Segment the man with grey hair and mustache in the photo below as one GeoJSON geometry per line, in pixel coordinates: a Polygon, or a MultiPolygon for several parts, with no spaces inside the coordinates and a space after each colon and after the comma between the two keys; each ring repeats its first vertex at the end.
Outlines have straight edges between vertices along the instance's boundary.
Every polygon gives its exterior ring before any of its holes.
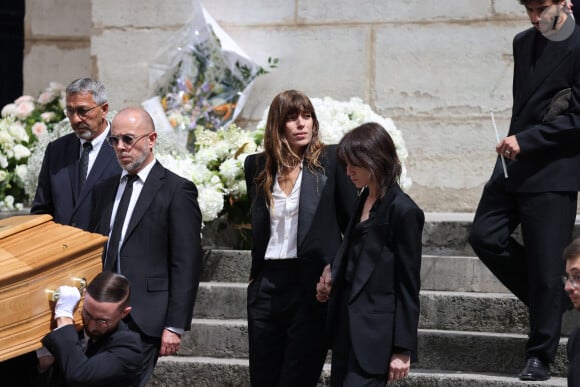
{"type": "Polygon", "coordinates": [[[53,141],[47,146],[38,180],[37,190],[31,209],[31,214],[48,214],[53,216],[55,222],[87,230],[90,216],[91,190],[97,183],[121,172],[113,150],[105,141],[111,128],[106,116],[109,111],[106,89],[100,81],[89,78],[82,78],[73,81],[66,89],[66,104],[65,111],[73,132],[53,141]]]}

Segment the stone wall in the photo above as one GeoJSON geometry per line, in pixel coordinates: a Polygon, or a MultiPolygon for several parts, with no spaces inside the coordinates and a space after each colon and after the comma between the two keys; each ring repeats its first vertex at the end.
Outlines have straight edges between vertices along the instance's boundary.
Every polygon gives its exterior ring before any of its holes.
{"type": "MultiPolygon", "coordinates": [[[[414,183],[409,192],[426,211],[474,211],[482,186],[490,174],[494,161],[495,136],[488,111],[494,107],[499,130],[505,134],[510,114],[512,71],[511,42],[515,33],[530,26],[523,8],[517,0],[464,0],[460,1],[412,0],[403,1],[365,0],[205,0],[207,10],[247,53],[259,63],[266,64],[269,56],[280,58],[279,68],[258,79],[242,115],[244,126],[255,123],[276,93],[287,88],[299,89],[314,97],[332,96],[336,100],[359,96],[382,115],[392,117],[404,136],[409,150],[408,171],[414,183]]],[[[115,109],[140,102],[147,97],[148,65],[191,15],[191,0],[81,0],[27,0],[27,48],[25,64],[25,92],[36,93],[53,79],[65,83],[81,75],[94,75],[105,83],[110,93],[111,106],[115,109]]]]}

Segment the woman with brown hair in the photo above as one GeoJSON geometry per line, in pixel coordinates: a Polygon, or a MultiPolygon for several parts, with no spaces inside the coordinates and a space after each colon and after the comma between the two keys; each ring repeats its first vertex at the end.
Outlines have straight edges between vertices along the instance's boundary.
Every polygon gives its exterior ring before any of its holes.
{"type": "Polygon", "coordinates": [[[417,359],[417,335],[419,312],[420,268],[422,247],[423,211],[400,188],[398,184],[401,168],[393,141],[385,129],[377,123],[366,123],[348,132],[338,144],[338,160],[346,166],[347,174],[361,193],[358,204],[344,237],[344,242],[331,265],[331,271],[326,269],[317,287],[317,298],[322,302],[329,301],[328,318],[330,332],[332,336],[332,356],[331,387],[385,386],[385,382],[407,377],[410,367],[410,362],[417,359]]]}
{"type": "Polygon", "coordinates": [[[316,302],[316,284],[325,265],[331,262],[342,240],[341,236],[347,225],[356,200],[356,191],[348,179],[342,166],[337,163],[335,146],[324,146],[319,139],[319,125],[311,100],[301,92],[290,90],[278,94],[270,105],[264,137],[264,152],[249,156],[245,162],[245,174],[251,206],[251,220],[253,241],[252,260],[248,293],[248,319],[250,359],[250,375],[252,387],[295,386],[308,387],[317,385],[327,350],[324,340],[326,315],[326,305],[316,302]]]}

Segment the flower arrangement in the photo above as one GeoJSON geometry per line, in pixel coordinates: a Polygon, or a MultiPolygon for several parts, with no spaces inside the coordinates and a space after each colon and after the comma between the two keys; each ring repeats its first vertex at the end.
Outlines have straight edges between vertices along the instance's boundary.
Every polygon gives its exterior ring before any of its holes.
{"type": "MultiPolygon", "coordinates": [[[[171,126],[176,130],[189,132],[188,147],[191,151],[195,149],[193,131],[199,127],[214,131],[233,122],[242,108],[253,81],[256,77],[268,73],[265,69],[253,62],[236,46],[229,50],[223,47],[220,36],[229,41],[230,39],[202,7],[194,20],[187,24],[172,42],[177,47],[170,47],[168,51],[161,56],[166,63],[170,57],[169,64],[163,65],[152,64],[153,69],[161,66],[165,69],[163,74],[156,77],[154,93],[160,97],[162,107],[171,126]]],[[[268,67],[273,68],[277,66],[278,59],[268,58],[268,67]]]]}
{"type": "MultiPolygon", "coordinates": [[[[397,154],[402,165],[402,173],[400,177],[399,183],[404,190],[408,189],[412,185],[412,181],[407,175],[407,171],[404,163],[408,157],[408,153],[401,131],[397,129],[392,119],[383,117],[373,111],[368,104],[363,103],[362,99],[354,97],[347,101],[338,101],[328,97],[322,98],[311,98],[320,126],[320,137],[323,143],[330,144],[337,144],[346,132],[366,122],[375,122],[384,127],[392,138],[396,148],[397,154]]],[[[257,126],[257,130],[263,132],[265,128],[268,113],[268,109],[266,109],[261,120],[257,126]]]]}
{"type": "Polygon", "coordinates": [[[58,83],[53,82],[36,98],[26,95],[20,97],[13,102],[4,106],[1,112],[0,127],[0,211],[8,211],[21,210],[29,196],[26,191],[25,184],[30,178],[31,173],[28,164],[28,160],[37,143],[38,137],[51,131],[56,124],[64,118],[64,86],[58,83]]]}
{"type": "Polygon", "coordinates": [[[261,132],[244,130],[234,124],[220,128],[215,131],[199,127],[194,130],[195,140],[194,145],[195,149],[194,153],[190,153],[183,144],[177,146],[167,137],[159,137],[156,152],[157,157],[164,166],[181,176],[191,180],[195,183],[198,189],[198,200],[201,208],[203,222],[211,222],[221,216],[225,216],[227,221],[237,224],[245,223],[249,209],[249,205],[244,177],[243,164],[247,155],[260,151],[263,137],[261,132]]]}

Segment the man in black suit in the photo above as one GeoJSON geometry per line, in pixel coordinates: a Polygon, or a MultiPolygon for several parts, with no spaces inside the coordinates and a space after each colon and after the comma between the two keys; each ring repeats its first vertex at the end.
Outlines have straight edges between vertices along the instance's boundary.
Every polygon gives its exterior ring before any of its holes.
{"type": "Polygon", "coordinates": [[[89,224],[91,191],[96,183],[119,173],[121,169],[116,160],[114,152],[105,142],[109,132],[107,93],[102,82],[88,78],[74,80],[66,89],[66,114],[74,132],[64,136],[50,143],[46,148],[43,163],[39,174],[37,190],[31,209],[31,214],[51,214],[55,222],[87,230],[89,224]]]}
{"type": "Polygon", "coordinates": [[[514,61],[513,106],[508,136],[496,145],[496,152],[505,158],[508,176],[504,177],[499,156],[493,174],[484,189],[475,217],[469,239],[474,251],[503,284],[528,307],[530,323],[526,365],[518,377],[523,380],[547,380],[550,376],[549,364],[553,361],[559,341],[564,298],[560,279],[564,271],[564,265],[560,257],[564,248],[570,242],[576,215],[577,195],[580,185],[580,32],[577,27],[567,39],[559,41],[548,40],[540,32],[540,14],[550,6],[563,7],[566,1],[550,0],[521,0],[534,27],[515,35],[513,45],[514,61]],[[517,225],[521,226],[523,245],[511,236],[517,225]]]}
{"type": "Polygon", "coordinates": [[[55,317],[57,328],[41,339],[44,346],[51,354],[40,358],[40,365],[45,368],[50,361],[54,362],[53,367],[46,372],[50,375],[50,387],[87,385],[96,386],[137,386],[142,368],[142,348],[139,335],[128,329],[126,324],[122,321],[131,311],[129,304],[130,292],[129,282],[124,276],[110,272],[100,272],[87,287],[81,313],[86,338],[80,337],[74,326],[73,315],[80,299],[80,293],[76,287],[62,286],[58,289],[59,297],[55,306],[55,317]]]}
{"type": "Polygon", "coordinates": [[[197,189],[192,182],[178,176],[163,167],[154,157],[153,150],[157,137],[152,119],[146,111],[137,107],[130,107],[119,112],[113,119],[111,133],[108,142],[113,148],[123,171],[120,176],[116,176],[97,185],[93,192],[93,202],[90,230],[110,236],[103,255],[103,269],[122,273],[128,278],[132,286],[132,311],[128,319],[129,328],[141,334],[146,369],[143,374],[140,385],[144,385],[152,373],[158,357],[175,354],[178,350],[183,332],[190,329],[194,302],[198,286],[201,267],[201,246],[200,242],[201,214],[197,199],[197,189]]]}

